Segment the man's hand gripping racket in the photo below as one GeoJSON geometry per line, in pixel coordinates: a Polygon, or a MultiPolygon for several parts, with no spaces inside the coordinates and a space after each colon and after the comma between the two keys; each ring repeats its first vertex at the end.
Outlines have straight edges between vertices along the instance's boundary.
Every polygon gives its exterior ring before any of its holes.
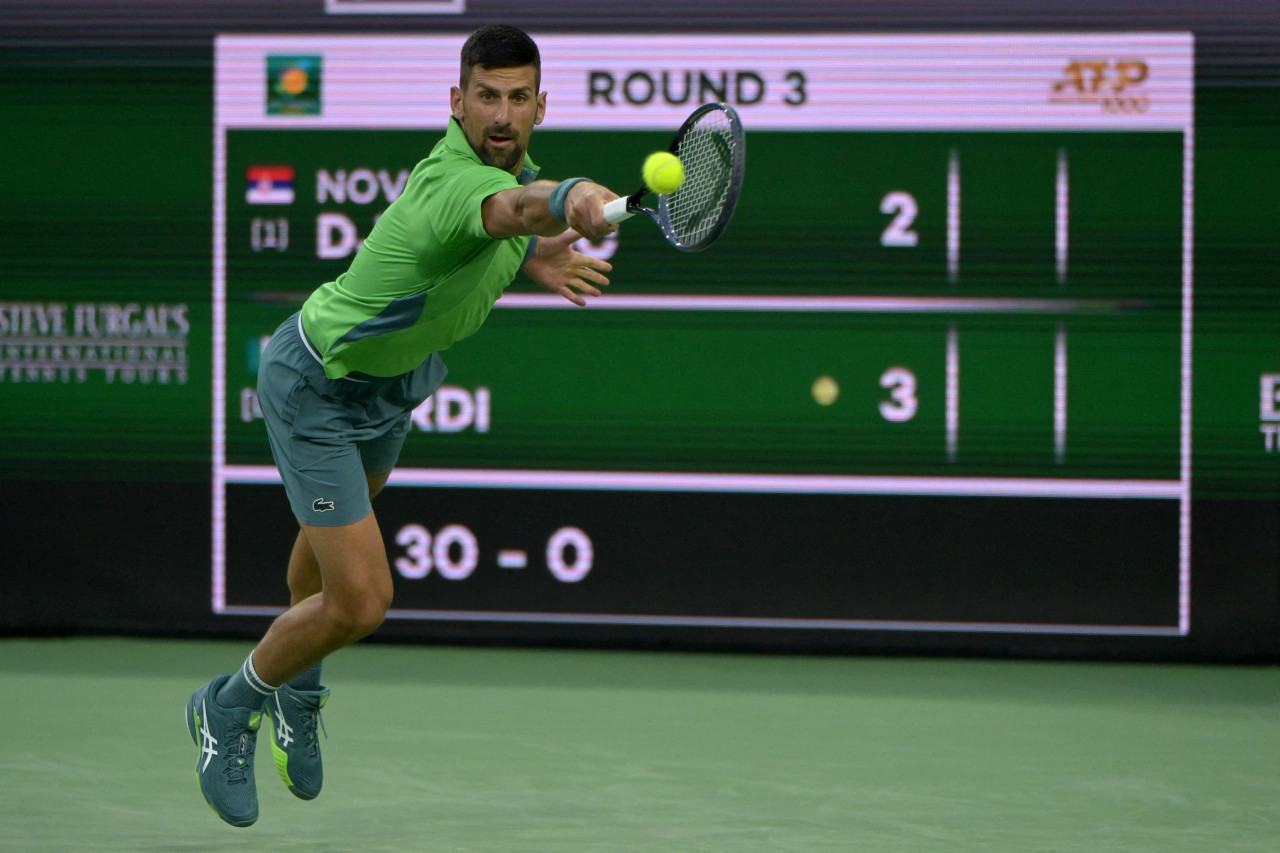
{"type": "Polygon", "coordinates": [[[667,240],[679,250],[691,252],[701,251],[719,237],[732,217],[741,191],[745,162],[745,135],[739,116],[732,106],[720,103],[703,105],[690,115],[676,134],[669,150],[680,160],[685,177],[679,188],[669,195],[659,194],[656,210],[641,204],[651,188],[643,186],[629,197],[619,198],[605,205],[604,213],[607,222],[616,223],[642,212],[656,223],[667,240]]]}

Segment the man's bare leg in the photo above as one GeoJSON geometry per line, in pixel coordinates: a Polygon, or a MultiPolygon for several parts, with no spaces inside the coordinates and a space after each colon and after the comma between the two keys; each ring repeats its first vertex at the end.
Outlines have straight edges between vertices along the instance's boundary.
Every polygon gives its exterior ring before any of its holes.
{"type": "MultiPolygon", "coordinates": [[[[359,522],[338,527],[303,525],[290,557],[289,578],[293,606],[275,621],[252,654],[253,665],[259,678],[268,685],[281,685],[332,653],[373,632],[382,622],[392,599],[392,582],[387,556],[375,515],[371,513],[359,522]]],[[[384,474],[369,478],[371,495],[380,490],[388,475],[384,474]]]]}
{"type": "MultiPolygon", "coordinates": [[[[287,580],[291,595],[290,606],[295,606],[312,595],[319,593],[323,587],[318,562],[305,533],[300,530],[294,544],[288,567],[287,580]]],[[[381,492],[389,476],[388,472],[366,476],[369,494],[371,500],[381,492]]]]}
{"type": "MultiPolygon", "coordinates": [[[[265,703],[272,718],[271,750],[276,767],[289,790],[304,801],[319,796],[324,782],[318,739],[319,716],[330,691],[320,683],[324,655],[372,631],[381,621],[390,600],[390,574],[375,516],[371,513],[359,523],[337,528],[302,526],[291,553],[288,570],[291,606],[273,625],[252,655],[255,676],[267,682],[261,686],[281,688],[265,703]]],[[[377,495],[387,481],[387,474],[366,477],[370,497],[377,495]]]]}

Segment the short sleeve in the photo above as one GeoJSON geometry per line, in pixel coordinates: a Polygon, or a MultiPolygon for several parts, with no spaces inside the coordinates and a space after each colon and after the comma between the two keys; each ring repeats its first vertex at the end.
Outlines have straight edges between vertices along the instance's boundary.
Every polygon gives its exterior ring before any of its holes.
{"type": "Polygon", "coordinates": [[[428,195],[431,201],[429,214],[438,238],[443,242],[452,244],[491,239],[484,228],[482,210],[483,201],[495,193],[520,186],[515,177],[498,169],[477,165],[460,167],[455,166],[428,195]]]}

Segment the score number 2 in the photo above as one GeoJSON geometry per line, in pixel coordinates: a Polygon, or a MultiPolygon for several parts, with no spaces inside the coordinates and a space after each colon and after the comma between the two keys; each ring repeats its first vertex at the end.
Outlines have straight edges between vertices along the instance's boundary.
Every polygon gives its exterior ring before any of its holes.
{"type": "Polygon", "coordinates": [[[881,235],[881,245],[888,247],[914,247],[918,245],[919,235],[911,228],[920,210],[914,197],[909,193],[901,191],[894,191],[885,195],[880,204],[881,213],[894,216],[881,235]]]}

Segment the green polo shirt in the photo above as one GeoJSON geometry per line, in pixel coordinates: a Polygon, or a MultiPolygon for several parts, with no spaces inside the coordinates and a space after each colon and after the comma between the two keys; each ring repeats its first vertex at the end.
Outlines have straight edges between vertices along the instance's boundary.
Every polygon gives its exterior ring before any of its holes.
{"type": "Polygon", "coordinates": [[[500,191],[533,182],[539,168],[527,157],[519,180],[507,171],[484,165],[468,143],[459,124],[451,118],[445,136],[413,170],[402,193],[381,216],[346,273],[316,289],[301,309],[305,334],[322,359],[326,375],[336,379],[354,372],[372,376],[392,377],[416,368],[431,355],[478,331],[495,302],[521,267],[529,237],[494,239],[484,231],[481,209],[483,200],[500,191]]]}

